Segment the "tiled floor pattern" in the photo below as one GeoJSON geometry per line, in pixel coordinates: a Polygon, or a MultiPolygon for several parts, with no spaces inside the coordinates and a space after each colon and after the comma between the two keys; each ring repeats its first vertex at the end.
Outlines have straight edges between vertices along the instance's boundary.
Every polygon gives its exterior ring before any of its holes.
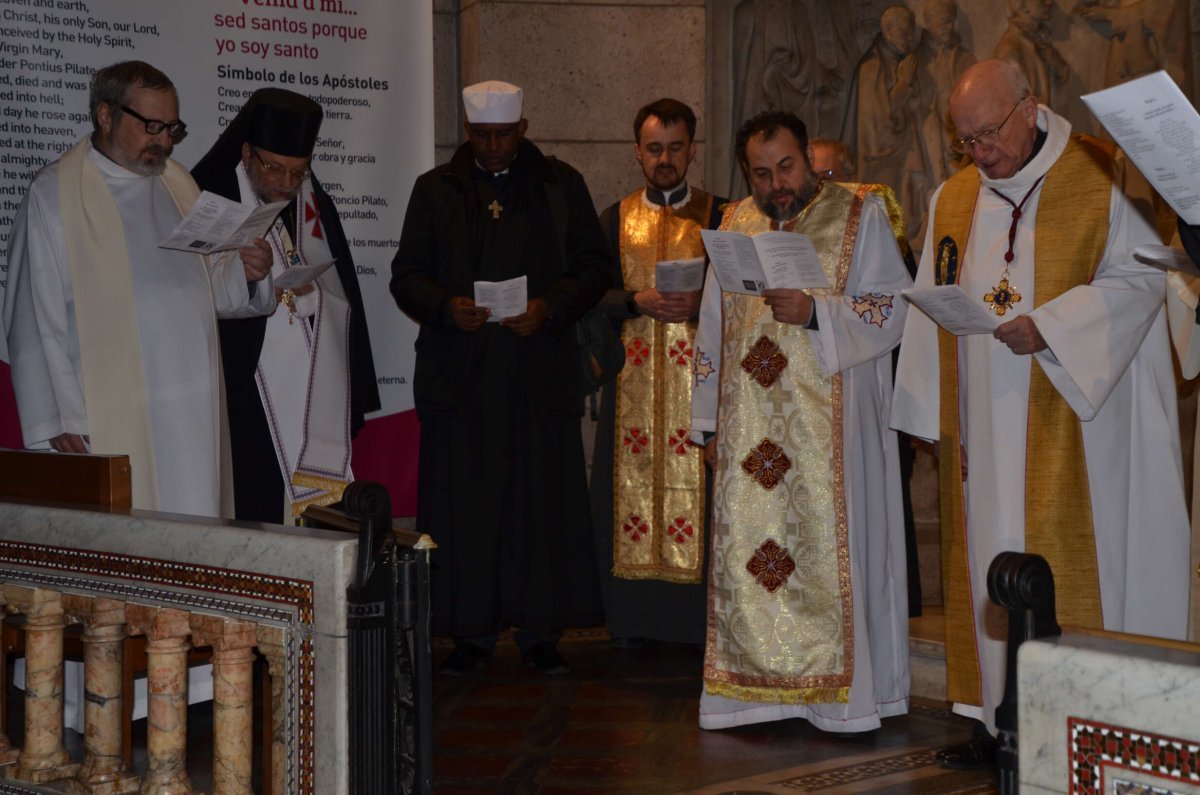
{"type": "MultiPolygon", "coordinates": [[[[822,733],[803,721],[794,720],[714,732],[701,731],[697,725],[701,656],[699,650],[667,644],[651,649],[613,650],[602,631],[570,633],[560,647],[573,669],[569,676],[545,677],[524,666],[511,642],[502,639],[490,668],[475,677],[435,679],[435,790],[439,793],[697,793],[750,795],[754,793],[994,793],[990,775],[943,771],[933,758],[934,749],[966,738],[970,729],[938,703],[915,703],[908,716],[886,720],[881,730],[848,738],[822,733]]],[[[435,648],[435,661],[448,654],[451,646],[441,641],[435,648]]]]}

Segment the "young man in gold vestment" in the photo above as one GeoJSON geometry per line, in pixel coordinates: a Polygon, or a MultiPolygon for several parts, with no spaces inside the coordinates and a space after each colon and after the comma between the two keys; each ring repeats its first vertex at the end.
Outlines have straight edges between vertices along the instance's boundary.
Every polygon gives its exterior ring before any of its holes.
{"type": "Polygon", "coordinates": [[[753,235],[777,229],[809,236],[832,288],[806,290],[768,289],[762,297],[722,291],[712,273],[706,284],[696,341],[692,431],[714,463],[708,623],[700,727],[714,729],[800,716],[826,732],[861,732],[879,727],[881,718],[907,712],[909,688],[905,551],[896,435],[887,428],[891,391],[891,350],[898,344],[906,311],[899,293],[910,284],[881,187],[824,182],[812,171],[805,125],[791,113],[769,112],[749,120],[737,134],[737,155],[754,194],[728,207],[720,227],[753,235]]]}
{"type": "Polygon", "coordinates": [[[700,292],[669,292],[656,289],[656,262],[705,256],[700,230],[715,228],[724,201],[688,184],[686,175],[696,153],[694,111],[679,100],[663,98],[641,108],[634,119],[634,154],[647,183],[600,214],[613,256],[613,285],[597,308],[617,326],[627,353],[625,368],[603,390],[591,479],[592,513],[608,628],[617,647],[636,647],[649,640],[702,644],[705,615],[703,573],[706,560],[706,472],[700,449],[689,440],[692,381],[691,366],[700,292]]]}
{"type": "Polygon", "coordinates": [[[1151,210],[1128,197],[1149,195],[1140,177],[1109,144],[1071,133],[1070,123],[1037,102],[1019,66],[990,59],[968,68],[950,96],[949,106],[957,137],[954,147],[975,161],[945,182],[931,199],[929,226],[916,286],[957,285],[1002,321],[992,335],[952,336],[919,311],[909,313],[901,350],[892,423],[894,428],[940,444],[942,561],[946,630],[948,693],[956,711],[984,722],[973,742],[943,751],[943,764],[958,768],[991,764],[995,709],[1002,696],[1006,671],[1006,618],[988,599],[986,581],[989,565],[1000,551],[1036,552],[1047,559],[1054,573],[1059,623],[1175,638],[1186,633],[1188,594],[1188,521],[1183,494],[1175,387],[1164,313],[1164,274],[1134,261],[1135,246],[1158,241],[1151,210]]]}

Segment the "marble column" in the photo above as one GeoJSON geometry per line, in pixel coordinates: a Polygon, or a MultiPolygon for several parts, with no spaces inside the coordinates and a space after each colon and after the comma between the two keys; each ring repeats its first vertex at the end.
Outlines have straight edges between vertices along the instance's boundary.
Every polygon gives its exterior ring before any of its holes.
{"type": "Polygon", "coordinates": [[[256,644],[255,625],[249,622],[210,616],[192,615],[192,644],[212,647],[214,697],[213,718],[214,725],[213,748],[213,795],[252,795],[251,783],[253,755],[253,672],[254,648],[256,644]]]}
{"type": "Polygon", "coordinates": [[[67,790],[75,795],[125,795],[138,792],[141,780],[126,770],[122,747],[122,668],[126,623],[124,601],[68,594],[63,597],[64,608],[73,623],[82,623],[85,667],[85,714],[84,760],[75,779],[67,783],[67,790]]]}
{"type": "Polygon", "coordinates": [[[284,632],[281,628],[258,626],[257,631],[258,650],[268,662],[268,679],[270,683],[271,723],[272,736],[270,756],[271,760],[269,774],[270,790],[274,795],[280,795],[286,791],[286,720],[287,714],[286,691],[286,652],[284,632]]]}
{"type": "MultiPolygon", "coordinates": [[[[7,687],[5,683],[0,683],[0,766],[6,766],[16,762],[19,755],[20,749],[13,747],[4,729],[7,724],[8,707],[7,696],[7,687]]],[[[0,582],[0,621],[9,612],[8,605],[4,592],[4,585],[0,582]]],[[[0,671],[7,671],[7,650],[0,649],[0,671]]]]}
{"type": "Polygon", "coordinates": [[[188,613],[180,610],[131,604],[127,609],[130,634],[143,634],[147,637],[148,711],[147,743],[148,763],[141,789],[142,795],[190,795],[193,790],[186,771],[187,729],[187,692],[188,678],[187,659],[191,632],[188,613]]]}
{"type": "Polygon", "coordinates": [[[19,755],[16,768],[7,775],[17,780],[38,784],[69,778],[75,774],[79,764],[72,764],[63,744],[63,632],[65,624],[60,592],[21,586],[5,586],[6,602],[25,617],[26,676],[25,707],[25,744],[19,755]]]}

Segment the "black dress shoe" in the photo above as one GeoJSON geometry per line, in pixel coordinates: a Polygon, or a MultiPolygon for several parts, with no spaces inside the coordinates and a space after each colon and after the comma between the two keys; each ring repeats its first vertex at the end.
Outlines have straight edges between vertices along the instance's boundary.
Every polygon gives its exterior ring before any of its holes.
{"type": "Polygon", "coordinates": [[[558,675],[570,673],[570,669],[565,660],[557,650],[554,643],[544,642],[535,645],[523,652],[523,658],[526,664],[537,669],[542,673],[548,675],[558,675]]]}
{"type": "Polygon", "coordinates": [[[439,665],[438,670],[440,674],[448,676],[465,676],[476,673],[484,669],[492,659],[491,652],[481,647],[470,644],[459,644],[451,654],[439,665]]]}
{"type": "Polygon", "coordinates": [[[964,743],[943,748],[936,752],[935,756],[942,767],[951,770],[982,770],[995,769],[998,744],[996,739],[988,735],[979,735],[964,743]]]}

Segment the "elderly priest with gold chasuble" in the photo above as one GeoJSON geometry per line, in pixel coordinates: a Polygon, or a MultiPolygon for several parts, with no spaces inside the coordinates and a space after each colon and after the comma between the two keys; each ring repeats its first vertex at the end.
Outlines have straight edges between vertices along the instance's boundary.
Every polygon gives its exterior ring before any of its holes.
{"type": "MultiPolygon", "coordinates": [[[[994,712],[1004,690],[1006,635],[1001,608],[989,602],[986,579],[990,562],[1002,551],[1036,552],[1046,558],[1054,573],[1060,623],[1181,639],[1186,631],[1188,592],[1188,520],[1183,494],[1175,387],[1164,312],[1164,274],[1134,261],[1133,247],[1158,241],[1150,211],[1129,197],[1147,194],[1140,176],[1110,144],[1072,133],[1069,122],[1037,102],[1019,68],[993,59],[970,67],[948,100],[959,149],[975,162],[945,182],[932,198],[917,287],[955,284],[1002,321],[993,334],[951,336],[918,310],[909,313],[900,357],[892,423],[898,429],[940,443],[942,559],[949,697],[956,712],[982,720],[994,734],[994,712]]],[[[991,752],[982,731],[973,746],[947,749],[942,760],[950,768],[987,762],[991,752]]]]}

